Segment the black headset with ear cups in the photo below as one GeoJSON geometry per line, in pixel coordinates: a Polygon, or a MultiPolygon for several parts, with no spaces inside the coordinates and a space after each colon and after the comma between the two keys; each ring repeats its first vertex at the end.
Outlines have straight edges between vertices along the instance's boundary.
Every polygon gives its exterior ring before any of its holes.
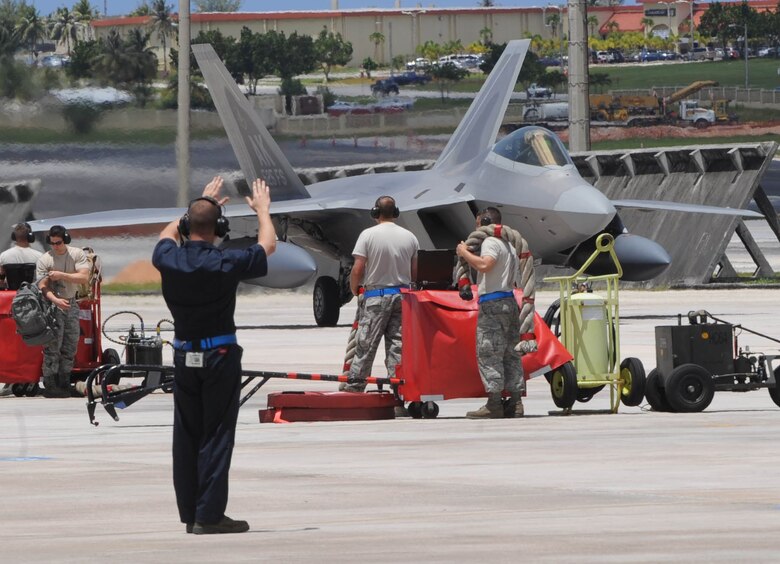
{"type": "Polygon", "coordinates": [[[17,242],[16,234],[16,230],[22,225],[27,231],[26,235],[26,239],[28,243],[33,243],[35,240],[35,236],[29,223],[25,222],[23,223],[17,224],[13,226],[12,231],[11,237],[12,241],[17,242]]]}
{"type": "Polygon", "coordinates": [[[50,237],[51,230],[55,227],[59,227],[63,230],[62,238],[63,242],[67,245],[72,241],[71,236],[69,232],[62,226],[53,226],[50,230],[45,239],[47,244],[51,245],[51,235],[50,237]]]}
{"type": "MultiPolygon", "coordinates": [[[[383,198],[389,198],[389,196],[380,196],[376,201],[374,205],[370,210],[370,215],[373,219],[377,219],[381,216],[381,211],[379,206],[380,202],[383,198]]],[[[400,214],[400,211],[396,204],[394,206],[392,218],[398,218],[400,214]]]]}
{"type": "MultiPolygon", "coordinates": [[[[191,200],[188,206],[188,210],[196,201],[206,201],[218,208],[218,216],[216,220],[214,234],[220,238],[225,237],[230,230],[228,218],[223,215],[223,208],[218,201],[211,197],[203,196],[191,200]]],[[[179,232],[185,237],[189,237],[190,233],[190,222],[189,213],[185,211],[185,214],[180,218],[178,226],[179,232]]]]}

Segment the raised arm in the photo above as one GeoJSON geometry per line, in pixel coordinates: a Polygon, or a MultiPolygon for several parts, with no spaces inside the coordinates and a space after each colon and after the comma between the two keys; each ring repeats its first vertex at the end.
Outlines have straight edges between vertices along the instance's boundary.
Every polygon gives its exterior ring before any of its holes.
{"type": "Polygon", "coordinates": [[[270,214],[270,205],[271,203],[269,187],[263,179],[257,179],[253,182],[252,189],[252,197],[246,197],[247,204],[256,212],[258,221],[258,244],[262,246],[267,256],[269,256],[275,252],[276,246],[276,235],[270,214]]]}

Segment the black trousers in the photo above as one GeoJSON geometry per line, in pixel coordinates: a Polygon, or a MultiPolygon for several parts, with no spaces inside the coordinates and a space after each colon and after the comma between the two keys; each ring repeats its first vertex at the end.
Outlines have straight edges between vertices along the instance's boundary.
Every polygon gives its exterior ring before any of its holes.
{"type": "Polygon", "coordinates": [[[224,515],[228,499],[228,477],[235,438],[235,431],[239,407],[242,347],[236,345],[229,345],[204,352],[203,368],[185,367],[185,351],[175,351],[173,454],[173,480],[181,522],[211,524],[219,522],[224,515]]]}

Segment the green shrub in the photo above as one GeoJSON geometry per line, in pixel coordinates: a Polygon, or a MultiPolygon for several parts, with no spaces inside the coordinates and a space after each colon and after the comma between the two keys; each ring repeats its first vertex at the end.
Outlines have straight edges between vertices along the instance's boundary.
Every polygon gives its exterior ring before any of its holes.
{"type": "Polygon", "coordinates": [[[96,105],[84,102],[77,102],[64,105],[62,110],[64,119],[75,133],[82,135],[90,132],[102,116],[102,109],[96,105]]]}

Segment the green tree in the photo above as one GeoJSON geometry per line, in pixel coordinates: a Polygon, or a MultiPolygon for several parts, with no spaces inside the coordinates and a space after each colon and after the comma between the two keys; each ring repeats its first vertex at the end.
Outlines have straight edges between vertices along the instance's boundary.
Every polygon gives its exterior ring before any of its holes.
{"type": "Polygon", "coordinates": [[[314,46],[317,60],[323,68],[324,74],[324,80],[327,84],[332,66],[337,65],[345,65],[352,59],[353,49],[351,42],[345,41],[339,33],[330,32],[323,28],[318,37],[314,42],[314,46]]]}
{"type": "Polygon", "coordinates": [[[227,48],[225,59],[230,72],[240,76],[247,84],[251,94],[255,94],[258,81],[262,78],[274,72],[274,59],[281,55],[271,54],[272,50],[283,50],[283,46],[279,46],[274,43],[277,41],[276,32],[265,34],[254,33],[247,27],[243,27],[241,31],[239,41],[232,46],[227,48]]]}
{"type": "Polygon", "coordinates": [[[96,40],[87,40],[85,41],[79,41],[72,50],[70,63],[65,69],[67,75],[75,80],[83,78],[95,78],[94,64],[101,52],[101,44],[96,40]]]}
{"type": "Polygon", "coordinates": [[[13,55],[22,45],[17,32],[12,26],[2,25],[0,28],[0,59],[11,59],[13,55]]]}
{"type": "Polygon", "coordinates": [[[277,75],[283,79],[290,78],[313,71],[317,66],[317,58],[312,37],[294,32],[285,38],[283,33],[279,34],[281,38],[281,43],[278,37],[275,41],[275,48],[270,51],[275,54],[274,67],[277,75]]]}
{"type": "Polygon", "coordinates": [[[197,12],[236,12],[240,10],[241,4],[241,0],[194,0],[197,12]]]}
{"type": "Polygon", "coordinates": [[[67,48],[67,52],[70,56],[71,50],[71,40],[75,43],[77,40],[79,23],[73,13],[64,7],[58,9],[54,16],[50,34],[51,38],[60,43],[65,43],[67,48]]]}
{"type": "Polygon", "coordinates": [[[479,31],[480,41],[483,45],[488,45],[492,43],[493,34],[492,29],[488,27],[484,27],[479,31]]]}
{"type": "Polygon", "coordinates": [[[601,92],[603,92],[605,87],[611,84],[611,79],[609,73],[589,73],[589,84],[597,89],[601,92]]]}
{"type": "Polygon", "coordinates": [[[727,6],[719,2],[713,2],[702,16],[698,28],[701,34],[711,37],[717,37],[722,47],[725,49],[730,38],[736,37],[733,26],[737,23],[736,15],[735,11],[731,9],[731,6],[727,6]]]}
{"type": "Polygon", "coordinates": [[[568,82],[566,77],[560,70],[553,70],[542,73],[538,78],[537,83],[543,86],[551,88],[554,91],[568,82]]]}
{"type": "Polygon", "coordinates": [[[72,12],[76,21],[80,23],[82,28],[85,32],[84,36],[88,39],[91,39],[91,32],[92,28],[90,22],[98,17],[98,10],[92,6],[89,0],[78,0],[73,7],[72,12]]]}
{"type": "Polygon", "coordinates": [[[385,35],[378,31],[376,31],[369,35],[370,41],[375,44],[375,49],[374,56],[378,61],[383,59],[383,51],[384,50],[380,51],[380,46],[384,44],[385,40],[385,35]]]}
{"type": "Polygon", "coordinates": [[[397,71],[403,70],[405,64],[406,58],[404,55],[395,55],[391,62],[391,68],[397,71]]]}
{"type": "Polygon", "coordinates": [[[457,66],[450,62],[447,62],[443,64],[435,66],[430,72],[432,78],[439,86],[442,101],[445,101],[445,89],[448,97],[450,85],[459,81],[469,75],[468,70],[457,66]]]}
{"type": "Polygon", "coordinates": [[[151,7],[151,27],[157,34],[162,44],[164,68],[164,73],[167,77],[168,71],[167,48],[167,39],[174,34],[175,26],[172,12],[173,6],[165,3],[165,0],[153,0],[151,7]]]}
{"type": "Polygon", "coordinates": [[[593,15],[587,17],[587,25],[590,31],[590,36],[596,36],[596,29],[599,23],[598,17],[593,15]]]}
{"type": "Polygon", "coordinates": [[[370,57],[366,57],[361,64],[362,69],[365,71],[366,75],[370,80],[371,77],[371,73],[380,66],[370,57]]]}
{"type": "Polygon", "coordinates": [[[129,65],[128,76],[128,84],[135,95],[138,105],[144,107],[153,94],[151,83],[156,76],[158,64],[157,57],[149,45],[150,33],[144,31],[140,28],[133,28],[128,34],[125,40],[125,48],[129,65]]]}
{"type": "Polygon", "coordinates": [[[34,7],[28,6],[24,12],[16,27],[17,36],[20,42],[28,46],[30,53],[34,53],[36,44],[41,40],[47,38],[47,28],[46,23],[34,7]]]}
{"type": "Polygon", "coordinates": [[[562,20],[559,12],[554,12],[547,16],[545,24],[550,27],[551,34],[554,39],[558,37],[559,26],[562,20]]]}
{"type": "Polygon", "coordinates": [[[128,16],[150,16],[152,12],[150,7],[146,0],[143,0],[128,16]]]}
{"type": "Polygon", "coordinates": [[[96,75],[105,81],[111,84],[121,86],[130,81],[130,71],[131,61],[124,42],[117,30],[112,29],[105,38],[100,39],[100,50],[98,55],[93,62],[93,69],[96,75]]]}

